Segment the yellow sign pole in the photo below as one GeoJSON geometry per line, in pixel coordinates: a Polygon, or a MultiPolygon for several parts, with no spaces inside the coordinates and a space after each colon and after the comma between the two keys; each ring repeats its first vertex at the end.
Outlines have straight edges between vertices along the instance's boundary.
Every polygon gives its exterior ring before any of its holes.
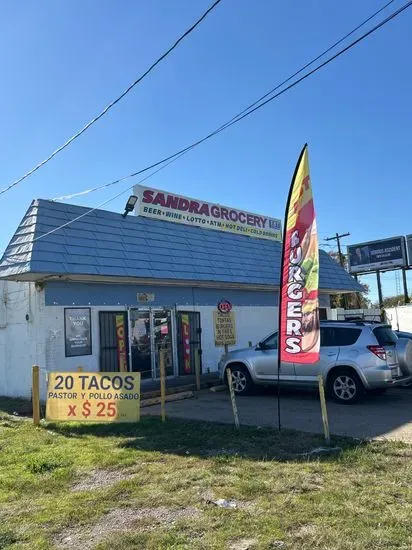
{"type": "Polygon", "coordinates": [[[318,375],[318,379],[320,399],[322,415],[323,425],[324,429],[325,441],[330,445],[330,435],[328,417],[326,402],[324,384],[322,375],[318,375]]]}
{"type": "Polygon", "coordinates": [[[160,378],[161,401],[161,416],[162,422],[165,422],[165,405],[166,395],[165,372],[165,350],[160,348],[159,353],[160,378]]]}
{"type": "Polygon", "coordinates": [[[197,391],[200,391],[201,387],[200,374],[200,359],[199,350],[195,350],[195,367],[196,383],[196,387],[197,391]]]}
{"type": "Polygon", "coordinates": [[[33,424],[37,427],[40,423],[40,401],[39,378],[39,368],[36,364],[32,368],[32,397],[33,419],[33,424]]]}
{"type": "Polygon", "coordinates": [[[227,377],[230,395],[235,424],[236,428],[239,428],[240,425],[238,416],[238,412],[237,408],[235,395],[233,387],[232,374],[230,368],[228,368],[227,371],[227,377]]]}

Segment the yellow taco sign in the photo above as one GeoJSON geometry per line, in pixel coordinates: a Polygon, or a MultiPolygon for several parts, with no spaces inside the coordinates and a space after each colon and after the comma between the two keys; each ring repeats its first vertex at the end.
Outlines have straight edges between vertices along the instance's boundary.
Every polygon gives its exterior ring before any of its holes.
{"type": "Polygon", "coordinates": [[[65,372],[49,373],[46,408],[46,420],[52,421],[101,422],[137,422],[140,418],[140,373],[89,373],[81,372],[75,373],[65,372]]]}

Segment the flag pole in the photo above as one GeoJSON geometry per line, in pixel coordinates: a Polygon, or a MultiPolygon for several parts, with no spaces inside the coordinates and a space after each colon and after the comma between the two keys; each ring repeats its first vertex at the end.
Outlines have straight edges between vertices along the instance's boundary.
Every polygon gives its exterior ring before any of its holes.
{"type": "Polygon", "coordinates": [[[278,427],[279,433],[281,430],[281,414],[280,399],[281,395],[280,386],[281,357],[280,348],[280,341],[281,343],[280,335],[282,316],[282,296],[283,290],[284,268],[284,264],[286,243],[287,227],[288,213],[292,195],[294,185],[299,167],[306,148],[308,147],[306,142],[302,149],[297,162],[295,168],[290,186],[287,200],[285,210],[283,230],[283,234],[280,269],[279,290],[279,296],[278,305],[279,309],[278,318],[278,348],[277,381],[277,403],[278,427]]]}

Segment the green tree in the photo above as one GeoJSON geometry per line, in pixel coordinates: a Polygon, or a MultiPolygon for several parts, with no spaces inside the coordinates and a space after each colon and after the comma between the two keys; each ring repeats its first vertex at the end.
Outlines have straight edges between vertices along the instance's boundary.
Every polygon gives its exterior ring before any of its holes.
{"type": "MultiPolygon", "coordinates": [[[[346,294],[337,294],[331,296],[331,307],[334,308],[359,309],[367,309],[371,307],[371,303],[368,297],[369,291],[369,286],[366,284],[360,283],[364,290],[363,292],[346,294]]],[[[328,251],[328,253],[336,262],[347,270],[348,263],[346,255],[342,253],[340,258],[338,252],[334,251],[328,251]]]]}
{"type": "MultiPolygon", "coordinates": [[[[403,294],[397,296],[385,297],[383,300],[383,306],[384,308],[388,308],[397,306],[401,305],[405,305],[405,299],[403,294]]],[[[378,302],[374,305],[379,308],[379,306],[378,302]]]]}

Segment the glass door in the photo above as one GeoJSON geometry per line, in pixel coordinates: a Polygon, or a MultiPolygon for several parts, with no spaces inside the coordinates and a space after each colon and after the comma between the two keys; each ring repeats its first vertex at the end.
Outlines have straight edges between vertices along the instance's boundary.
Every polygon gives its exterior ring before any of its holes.
{"type": "Polygon", "coordinates": [[[173,346],[173,334],[172,311],[169,309],[131,309],[129,313],[130,317],[130,331],[132,366],[132,371],[137,372],[141,372],[142,379],[158,379],[160,375],[159,353],[161,348],[165,350],[165,359],[166,375],[171,377],[174,373],[173,346]]]}
{"type": "Polygon", "coordinates": [[[133,309],[129,311],[130,319],[131,354],[132,362],[132,372],[141,372],[141,378],[144,379],[152,378],[152,347],[150,310],[141,310],[133,309]]]}
{"type": "Polygon", "coordinates": [[[173,356],[172,322],[171,310],[162,309],[164,310],[154,310],[153,313],[154,341],[154,360],[155,378],[160,378],[160,365],[159,360],[161,348],[165,350],[165,362],[166,376],[170,376],[174,375],[173,356]]]}

